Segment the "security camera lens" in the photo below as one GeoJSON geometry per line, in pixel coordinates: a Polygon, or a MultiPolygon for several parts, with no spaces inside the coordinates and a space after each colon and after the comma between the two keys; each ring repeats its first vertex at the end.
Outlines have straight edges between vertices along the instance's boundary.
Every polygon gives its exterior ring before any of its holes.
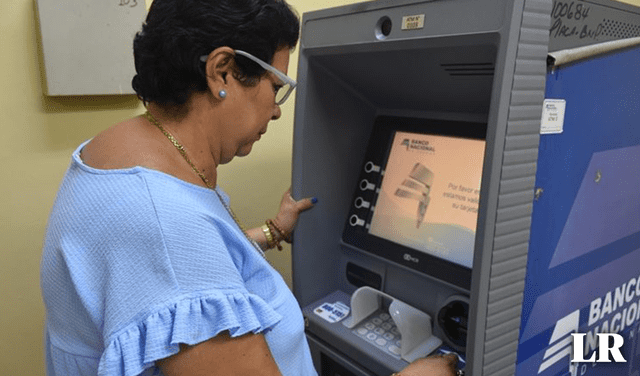
{"type": "Polygon", "coordinates": [[[388,36],[390,34],[392,27],[392,23],[390,19],[388,18],[382,22],[381,29],[381,31],[384,36],[388,36]]]}
{"type": "Polygon", "coordinates": [[[392,28],[392,22],[390,18],[386,16],[384,16],[377,21],[375,32],[376,37],[378,40],[382,40],[386,39],[386,37],[390,35],[392,28]]]}

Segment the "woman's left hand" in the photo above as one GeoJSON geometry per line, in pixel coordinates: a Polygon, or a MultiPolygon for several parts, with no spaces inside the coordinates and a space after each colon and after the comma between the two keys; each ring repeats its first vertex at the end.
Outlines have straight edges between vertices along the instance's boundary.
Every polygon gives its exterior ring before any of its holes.
{"type": "Polygon", "coordinates": [[[313,207],[317,200],[316,198],[305,198],[297,201],[292,198],[291,193],[291,187],[284,194],[281,201],[280,208],[275,220],[280,228],[288,234],[291,234],[298,220],[300,213],[313,207]]]}
{"type": "Polygon", "coordinates": [[[450,353],[445,355],[432,355],[415,361],[398,373],[391,375],[404,376],[452,376],[456,375],[456,366],[458,359],[457,355],[450,353]]]}

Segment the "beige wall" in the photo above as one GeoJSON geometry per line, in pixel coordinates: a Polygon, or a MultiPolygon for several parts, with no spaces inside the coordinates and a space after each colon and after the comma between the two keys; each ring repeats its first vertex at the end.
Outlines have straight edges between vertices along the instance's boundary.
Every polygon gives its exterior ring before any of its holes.
{"type": "Polygon", "coordinates": [[[616,1],[623,2],[621,3],[626,3],[631,5],[638,6],[640,7],[640,0],[614,0],[616,1]]]}
{"type": "MultiPolygon", "coordinates": [[[[16,376],[44,375],[42,340],[44,310],[39,291],[39,266],[42,240],[48,214],[71,152],[79,144],[115,122],[141,113],[143,109],[134,96],[49,98],[42,95],[41,82],[43,75],[33,0],[1,0],[0,5],[0,44],[2,51],[0,63],[0,159],[2,163],[0,187],[0,374],[16,376]]],[[[274,215],[282,192],[288,187],[290,176],[293,100],[283,106],[283,117],[271,125],[269,131],[255,147],[250,157],[238,159],[220,169],[220,183],[232,197],[232,204],[241,220],[248,226],[259,225],[265,219],[274,215]]],[[[289,0],[301,14],[306,11],[357,2],[353,0],[289,0]]],[[[290,248],[282,252],[273,251],[269,257],[275,266],[290,280],[290,248]]],[[[290,64],[290,76],[296,77],[297,51],[290,64]]],[[[627,0],[639,6],[640,0],[627,0]]]]}

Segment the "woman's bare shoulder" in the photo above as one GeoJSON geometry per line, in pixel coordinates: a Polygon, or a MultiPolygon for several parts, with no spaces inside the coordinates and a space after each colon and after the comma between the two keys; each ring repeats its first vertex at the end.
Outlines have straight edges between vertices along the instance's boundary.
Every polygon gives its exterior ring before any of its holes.
{"type": "Polygon", "coordinates": [[[118,169],[142,166],[162,170],[162,166],[166,164],[164,153],[152,131],[142,117],[135,117],[113,125],[97,135],[81,150],[81,157],[84,163],[94,168],[101,169],[118,169]]]}

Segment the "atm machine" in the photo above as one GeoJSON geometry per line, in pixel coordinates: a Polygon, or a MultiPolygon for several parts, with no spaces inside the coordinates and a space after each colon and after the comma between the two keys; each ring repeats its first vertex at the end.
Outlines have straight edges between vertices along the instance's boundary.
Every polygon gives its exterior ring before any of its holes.
{"type": "Polygon", "coordinates": [[[640,363],[640,148],[640,9],[615,1],[479,0],[379,0],[303,14],[293,149],[293,197],[317,196],[320,203],[300,217],[293,243],[293,290],[305,314],[306,330],[316,368],[321,376],[360,376],[387,375],[428,354],[455,352],[467,376],[640,375],[640,363]],[[596,333],[621,333],[626,340],[621,350],[626,363],[571,363],[572,332],[585,333],[585,360],[596,347],[596,333]]]}

